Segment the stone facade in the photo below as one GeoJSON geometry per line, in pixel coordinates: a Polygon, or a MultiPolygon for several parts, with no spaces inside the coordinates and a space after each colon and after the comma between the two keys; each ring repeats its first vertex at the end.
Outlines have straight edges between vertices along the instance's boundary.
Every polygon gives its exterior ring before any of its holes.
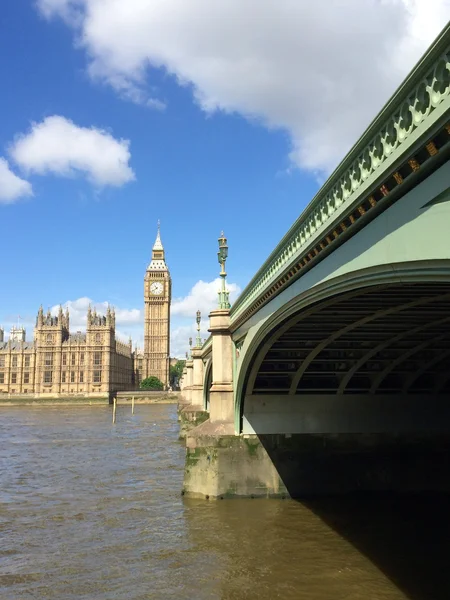
{"type": "Polygon", "coordinates": [[[133,357],[131,345],[120,342],[115,337],[115,312],[108,308],[106,315],[102,316],[89,308],[87,316],[87,327],[85,333],[78,332],[74,334],[69,333],[69,311],[64,312],[60,306],[58,316],[52,316],[49,311],[45,316],[41,307],[38,312],[34,334],[34,341],[25,341],[25,334],[19,341],[15,335],[10,335],[9,341],[0,341],[0,394],[31,394],[44,397],[53,397],[82,395],[86,397],[108,397],[116,391],[128,389],[133,385],[133,357]]]}
{"type": "Polygon", "coordinates": [[[132,343],[123,343],[115,338],[115,312],[109,308],[104,316],[88,308],[86,333],[78,332],[71,334],[69,330],[69,312],[60,308],[57,317],[48,312],[45,316],[41,306],[37,316],[33,341],[26,341],[24,328],[18,326],[11,329],[8,341],[4,339],[4,330],[0,327],[0,395],[30,394],[41,397],[79,396],[92,397],[110,397],[119,391],[136,389],[143,378],[154,375],[159,378],[167,389],[169,382],[169,362],[171,280],[158,228],[157,236],[152,252],[152,259],[146,271],[144,282],[145,317],[144,330],[144,350],[132,349],[132,343]]]}

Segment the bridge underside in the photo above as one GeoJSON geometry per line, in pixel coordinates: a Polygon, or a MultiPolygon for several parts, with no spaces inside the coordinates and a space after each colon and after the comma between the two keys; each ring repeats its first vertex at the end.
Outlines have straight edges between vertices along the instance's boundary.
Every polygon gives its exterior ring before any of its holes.
{"type": "Polygon", "coordinates": [[[273,334],[270,347],[259,359],[259,368],[250,381],[251,389],[246,392],[255,395],[278,395],[281,403],[284,395],[347,394],[448,394],[450,390],[450,282],[440,282],[432,284],[428,282],[367,288],[335,297],[299,314],[273,334]]]}
{"type": "MultiPolygon", "coordinates": [[[[295,314],[269,334],[255,353],[247,380],[242,413],[242,434],[255,444],[255,454],[266,468],[259,471],[259,486],[264,480],[265,489],[297,496],[359,490],[403,490],[449,489],[448,472],[450,465],[450,313],[450,281],[392,284],[365,287],[324,300],[295,314]],[[271,487],[270,478],[277,476],[278,488],[271,487]]],[[[253,459],[253,473],[257,472],[258,461],[253,459]]]]}

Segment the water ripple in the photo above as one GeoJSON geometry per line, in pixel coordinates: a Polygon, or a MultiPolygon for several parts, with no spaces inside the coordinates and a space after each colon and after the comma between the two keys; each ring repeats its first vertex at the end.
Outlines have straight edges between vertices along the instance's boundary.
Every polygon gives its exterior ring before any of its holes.
{"type": "Polygon", "coordinates": [[[314,506],[287,501],[240,501],[210,502],[181,500],[184,448],[178,441],[178,426],[175,406],[138,406],[134,416],[129,415],[129,407],[118,407],[117,424],[112,426],[110,407],[27,407],[3,409],[0,424],[0,538],[0,598],[7,600],[119,600],[180,599],[269,600],[275,599],[340,600],[433,600],[450,596],[418,594],[423,588],[413,587],[362,548],[356,534],[368,528],[362,525],[353,537],[343,534],[342,522],[350,522],[357,511],[374,521],[367,534],[376,540],[382,530],[382,505],[366,509],[351,507],[346,513],[342,504],[330,510],[330,503],[314,506]]]}

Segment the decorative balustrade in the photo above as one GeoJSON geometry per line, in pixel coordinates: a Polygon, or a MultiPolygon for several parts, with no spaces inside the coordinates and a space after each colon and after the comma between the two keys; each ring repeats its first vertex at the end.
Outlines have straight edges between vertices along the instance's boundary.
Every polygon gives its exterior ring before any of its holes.
{"type": "MultiPolygon", "coordinates": [[[[310,249],[320,233],[354,209],[363,194],[382,178],[384,172],[400,163],[409,149],[450,113],[450,24],[440,36],[325,183],[243,291],[231,310],[232,323],[239,321],[265,292],[275,282],[310,249]]],[[[394,177],[398,184],[402,177],[396,172],[394,177]]],[[[411,168],[415,171],[414,161],[410,161],[411,168]]],[[[436,149],[429,148],[430,155],[436,149]]],[[[365,208],[359,207],[361,215],[365,208]]],[[[381,191],[386,195],[382,185],[381,191]]],[[[450,136],[450,126],[447,130],[450,136]]]]}

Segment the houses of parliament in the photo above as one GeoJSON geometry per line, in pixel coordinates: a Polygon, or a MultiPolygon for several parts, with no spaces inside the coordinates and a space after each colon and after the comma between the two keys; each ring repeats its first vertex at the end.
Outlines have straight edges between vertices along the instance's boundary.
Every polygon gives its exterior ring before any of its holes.
{"type": "Polygon", "coordinates": [[[171,281],[158,226],[158,232],[152,251],[152,258],[144,277],[144,350],[132,349],[132,342],[125,343],[116,339],[116,319],[114,309],[108,308],[104,316],[89,307],[87,314],[86,331],[70,333],[70,313],[60,307],[57,315],[52,315],[49,311],[45,314],[41,306],[38,312],[32,341],[26,341],[26,330],[22,327],[13,327],[6,341],[4,330],[0,327],[0,400],[2,395],[30,395],[36,397],[70,397],[77,396],[101,398],[110,398],[116,391],[136,389],[144,378],[152,375],[158,377],[167,389],[169,382],[169,361],[171,281]]]}

